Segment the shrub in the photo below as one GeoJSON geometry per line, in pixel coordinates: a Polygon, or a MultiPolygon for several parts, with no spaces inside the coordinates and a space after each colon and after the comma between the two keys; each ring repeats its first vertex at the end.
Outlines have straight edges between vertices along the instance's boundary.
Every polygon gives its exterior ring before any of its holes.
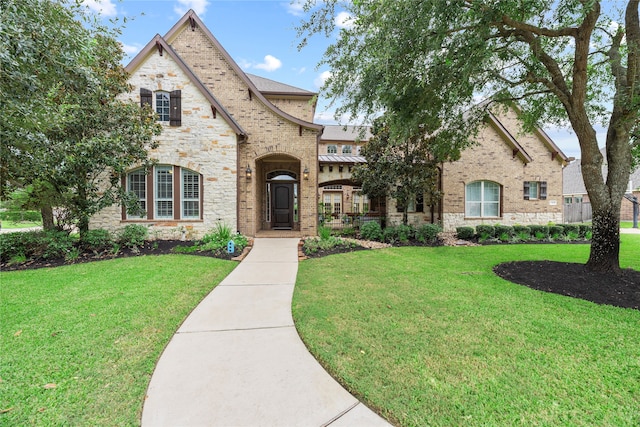
{"type": "Polygon", "coordinates": [[[109,231],[104,229],[97,229],[95,230],[90,230],[85,233],[80,242],[81,246],[85,249],[95,252],[101,252],[112,248],[114,241],[113,237],[109,231]]]}
{"type": "Polygon", "coordinates": [[[571,241],[579,239],[579,232],[577,231],[567,231],[566,234],[567,240],[571,241]]]}
{"type": "Polygon", "coordinates": [[[505,232],[499,234],[498,239],[503,242],[508,242],[512,237],[509,233],[505,232]]]}
{"type": "Polygon", "coordinates": [[[41,257],[45,259],[52,258],[66,258],[71,251],[73,250],[76,239],[65,231],[49,231],[44,233],[42,244],[44,247],[41,257]]]}
{"type": "Polygon", "coordinates": [[[532,235],[536,236],[537,239],[541,240],[549,236],[549,227],[545,225],[532,225],[528,227],[532,230],[531,231],[532,235]]]}
{"type": "Polygon", "coordinates": [[[580,228],[578,224],[564,224],[562,226],[564,230],[564,234],[569,235],[570,233],[575,234],[579,236],[580,230],[580,228]]]}
{"type": "Polygon", "coordinates": [[[413,238],[415,234],[415,229],[411,226],[402,224],[397,226],[395,230],[396,232],[396,236],[399,242],[406,243],[413,238]]]}
{"type": "Polygon", "coordinates": [[[321,226],[320,225],[318,232],[320,239],[325,240],[331,237],[331,230],[329,227],[321,226]]]}
{"type": "Polygon", "coordinates": [[[525,231],[522,231],[515,234],[517,235],[515,236],[518,241],[522,241],[525,242],[530,240],[531,238],[530,230],[529,232],[525,231]]]}
{"type": "Polygon", "coordinates": [[[579,224],[579,236],[582,238],[587,238],[587,233],[592,233],[592,226],[587,224],[579,224]]]}
{"type": "Polygon", "coordinates": [[[495,225],[494,227],[495,231],[495,235],[499,237],[501,241],[506,241],[503,239],[503,235],[506,235],[508,240],[515,235],[513,227],[504,225],[495,225]]]}
{"type": "Polygon", "coordinates": [[[562,236],[564,235],[564,228],[561,226],[557,225],[553,225],[549,227],[549,234],[552,239],[557,239],[562,236]]]}
{"type": "Polygon", "coordinates": [[[331,235],[328,239],[315,238],[305,239],[303,246],[303,251],[307,254],[311,254],[316,253],[321,250],[329,250],[337,247],[344,248],[353,248],[357,246],[356,244],[351,242],[347,242],[341,239],[331,235]]]}
{"type": "Polygon", "coordinates": [[[489,238],[493,238],[496,236],[495,227],[491,225],[483,225],[485,224],[476,226],[476,231],[478,235],[486,237],[485,238],[485,239],[489,238]]]}
{"type": "Polygon", "coordinates": [[[0,220],[3,220],[15,222],[22,222],[26,221],[31,222],[41,222],[42,220],[41,213],[37,211],[7,210],[9,211],[0,212],[0,220]]]}
{"type": "Polygon", "coordinates": [[[10,260],[24,257],[25,259],[29,257],[33,251],[33,246],[38,238],[37,236],[44,233],[39,231],[37,232],[19,232],[0,234],[0,258],[3,262],[7,262],[10,260]]]}
{"type": "Polygon", "coordinates": [[[438,224],[424,224],[419,226],[415,233],[415,236],[418,241],[425,243],[432,243],[436,241],[438,233],[442,232],[442,227],[438,224]]]}
{"type": "Polygon", "coordinates": [[[475,231],[473,227],[463,226],[461,227],[457,227],[456,230],[457,237],[460,239],[467,240],[472,240],[475,234],[475,231]]]}
{"type": "Polygon", "coordinates": [[[346,237],[352,237],[356,235],[356,231],[354,227],[346,227],[344,228],[338,232],[338,235],[346,237]]]}
{"type": "Polygon", "coordinates": [[[383,241],[392,244],[396,242],[398,238],[397,235],[397,231],[395,226],[387,226],[383,231],[383,241]]]}
{"type": "Polygon", "coordinates": [[[513,228],[514,234],[518,236],[524,235],[525,233],[529,235],[530,236],[532,235],[532,231],[530,227],[526,226],[518,225],[514,225],[513,228]]]}
{"type": "Polygon", "coordinates": [[[363,239],[368,240],[381,241],[383,236],[382,230],[380,225],[377,221],[373,221],[363,224],[360,228],[360,234],[363,239]]]}
{"type": "Polygon", "coordinates": [[[146,226],[138,224],[129,224],[121,230],[118,236],[117,242],[123,246],[127,247],[131,249],[135,249],[143,245],[148,235],[148,229],[146,226]]]}

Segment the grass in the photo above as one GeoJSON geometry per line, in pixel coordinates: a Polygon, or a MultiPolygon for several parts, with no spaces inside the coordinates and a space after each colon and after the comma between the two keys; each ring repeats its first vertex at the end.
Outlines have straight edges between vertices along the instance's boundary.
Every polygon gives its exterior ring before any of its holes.
{"type": "MultiPolygon", "coordinates": [[[[483,426],[506,425],[537,426],[639,426],[640,420],[640,311],[599,305],[585,301],[537,291],[502,280],[492,273],[493,266],[504,261],[544,259],[585,263],[590,248],[586,245],[496,245],[484,247],[394,248],[357,252],[304,261],[300,264],[293,304],[294,319],[304,341],[329,372],[358,397],[397,426],[483,426]]],[[[621,266],[640,269],[640,236],[622,235],[621,266]]]]}
{"type": "Polygon", "coordinates": [[[0,358],[0,425],[26,425],[45,426],[62,425],[85,426],[107,425],[111,426],[138,425],[147,385],[159,356],[181,322],[203,297],[233,269],[236,263],[205,257],[171,255],[126,258],[47,269],[1,273],[0,335],[2,351],[0,358]]]}
{"type": "Polygon", "coordinates": [[[1,224],[2,229],[18,229],[36,227],[40,227],[42,226],[42,222],[20,221],[16,222],[12,221],[3,220],[2,219],[1,224]]]}
{"type": "Polygon", "coordinates": [[[621,221],[620,224],[620,228],[633,228],[633,222],[631,221],[621,221]]]}

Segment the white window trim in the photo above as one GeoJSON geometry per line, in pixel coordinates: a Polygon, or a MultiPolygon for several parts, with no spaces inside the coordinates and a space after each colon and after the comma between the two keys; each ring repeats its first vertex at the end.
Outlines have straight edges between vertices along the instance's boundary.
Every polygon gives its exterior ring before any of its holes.
{"type": "Polygon", "coordinates": [[[181,203],[181,219],[200,219],[200,212],[201,208],[200,204],[201,188],[201,179],[200,174],[194,171],[184,168],[180,168],[180,183],[181,195],[180,199],[181,203]],[[195,198],[191,197],[186,197],[185,192],[185,176],[186,174],[197,177],[196,189],[198,197],[195,198]],[[197,202],[197,215],[189,215],[189,216],[185,214],[185,202],[197,202]]]}
{"type": "Polygon", "coordinates": [[[156,91],[154,94],[154,109],[155,109],[158,121],[164,123],[168,123],[170,120],[170,93],[166,91],[156,91]],[[163,95],[167,98],[163,100],[162,105],[158,106],[159,95],[163,95]],[[166,114],[158,112],[160,106],[164,110],[166,107],[166,114]],[[167,119],[165,121],[163,116],[167,119]]]}
{"type": "Polygon", "coordinates": [[[465,211],[465,218],[500,218],[500,213],[501,209],[500,200],[502,192],[502,187],[497,183],[492,181],[484,180],[478,180],[465,184],[465,203],[464,207],[465,211]],[[473,201],[473,203],[480,203],[480,216],[473,216],[469,214],[468,207],[469,202],[467,193],[468,185],[472,184],[477,182],[481,182],[480,197],[481,201],[473,201]],[[485,201],[485,183],[490,183],[498,186],[499,193],[498,194],[498,201],[485,201]],[[484,215],[484,210],[485,204],[497,204],[497,216],[492,216],[484,215]]]}
{"type": "Polygon", "coordinates": [[[130,171],[126,176],[126,184],[127,192],[134,192],[131,188],[131,176],[135,174],[136,175],[140,175],[143,177],[144,187],[144,197],[140,198],[138,195],[138,203],[142,205],[146,208],[142,209],[146,212],[142,215],[130,215],[127,211],[126,216],[127,219],[146,219],[148,215],[147,202],[147,195],[148,187],[147,189],[148,182],[147,175],[142,168],[130,171]]]}
{"type": "Polygon", "coordinates": [[[154,168],[154,204],[155,202],[154,211],[154,219],[174,219],[175,206],[174,199],[175,198],[173,184],[174,180],[173,171],[173,166],[167,165],[159,165],[154,168]],[[158,194],[159,186],[160,182],[159,177],[159,171],[168,171],[172,178],[171,181],[171,197],[167,198],[167,197],[160,198],[158,194]],[[160,216],[158,212],[159,212],[159,202],[165,202],[167,201],[171,202],[171,215],[166,215],[160,216]]]}

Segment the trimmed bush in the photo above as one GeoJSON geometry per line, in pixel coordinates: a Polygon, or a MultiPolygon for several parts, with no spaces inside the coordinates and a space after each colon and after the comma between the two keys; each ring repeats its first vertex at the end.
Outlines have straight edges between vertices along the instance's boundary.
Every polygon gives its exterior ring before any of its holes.
{"type": "Polygon", "coordinates": [[[0,212],[0,220],[3,220],[15,222],[22,222],[26,221],[31,222],[41,222],[42,220],[41,213],[38,211],[19,211],[11,210],[9,211],[0,212]]]}
{"type": "Polygon", "coordinates": [[[397,231],[395,226],[387,226],[383,231],[383,241],[387,243],[393,244],[394,243],[398,240],[397,231]]]}
{"type": "Polygon", "coordinates": [[[401,224],[396,227],[396,236],[399,242],[406,243],[413,238],[415,234],[415,230],[412,226],[408,225],[401,224]]]}
{"type": "Polygon", "coordinates": [[[541,238],[545,238],[549,236],[549,226],[543,225],[532,225],[528,227],[531,229],[531,234],[537,238],[539,239],[541,238]],[[541,236],[543,237],[538,237],[541,236]]]}
{"type": "Polygon", "coordinates": [[[582,238],[586,238],[590,239],[592,232],[592,226],[587,224],[580,224],[578,225],[579,229],[579,236],[582,238]],[[589,235],[589,237],[586,236],[589,235]]]}
{"type": "Polygon", "coordinates": [[[563,224],[564,232],[564,234],[569,235],[570,233],[573,235],[579,236],[580,232],[580,228],[578,224],[563,224]]]}
{"type": "Polygon", "coordinates": [[[438,233],[442,232],[442,227],[438,224],[424,224],[419,226],[415,232],[415,236],[417,240],[423,243],[431,243],[436,242],[438,233]]]}
{"type": "Polygon", "coordinates": [[[76,242],[76,238],[63,231],[37,231],[33,232],[18,232],[14,233],[0,234],[0,258],[3,262],[7,262],[13,259],[38,259],[65,258],[74,247],[76,242]]]}
{"type": "Polygon", "coordinates": [[[129,224],[121,230],[118,236],[118,243],[131,249],[134,249],[143,246],[145,241],[148,236],[148,229],[146,226],[138,224],[129,224]]]}
{"type": "Polygon", "coordinates": [[[504,225],[495,225],[494,227],[495,231],[495,235],[501,238],[499,239],[505,241],[504,236],[506,236],[507,240],[515,235],[513,227],[504,225]]]}
{"type": "Polygon", "coordinates": [[[563,236],[564,234],[564,228],[558,225],[554,225],[549,227],[549,236],[553,238],[557,238],[563,236]]]}
{"type": "Polygon", "coordinates": [[[114,241],[113,237],[109,231],[104,229],[97,229],[95,230],[90,230],[85,233],[80,242],[81,246],[85,249],[95,252],[100,252],[112,249],[114,241]]]}
{"type": "Polygon", "coordinates": [[[371,221],[364,224],[360,227],[360,234],[362,238],[366,240],[381,241],[383,236],[382,228],[379,223],[375,221],[371,221]]]}
{"type": "Polygon", "coordinates": [[[463,226],[460,227],[456,227],[456,234],[459,239],[466,240],[470,240],[474,239],[475,231],[473,227],[463,226]]]}
{"type": "Polygon", "coordinates": [[[513,228],[514,234],[520,236],[524,236],[522,235],[527,234],[530,236],[532,235],[532,231],[530,227],[526,226],[518,225],[514,225],[513,228]]]}
{"type": "Polygon", "coordinates": [[[493,238],[496,236],[495,227],[492,225],[483,225],[485,224],[476,226],[476,231],[479,236],[486,238],[493,238]]]}

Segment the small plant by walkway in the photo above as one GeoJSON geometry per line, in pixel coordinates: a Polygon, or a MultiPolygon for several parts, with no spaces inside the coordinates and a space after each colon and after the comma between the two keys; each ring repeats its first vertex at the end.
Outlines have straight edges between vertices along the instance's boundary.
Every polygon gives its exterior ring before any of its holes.
{"type": "MultiPolygon", "coordinates": [[[[491,268],[502,262],[521,260],[550,260],[585,263],[590,249],[587,245],[551,245],[498,245],[477,247],[395,248],[357,252],[304,261],[300,264],[293,304],[294,319],[301,336],[316,358],[350,391],[393,423],[403,426],[565,425],[586,426],[637,426],[640,419],[640,363],[640,311],[595,304],[579,299],[538,291],[505,281],[494,274],[491,268]]],[[[640,270],[640,239],[636,236],[622,236],[621,265],[640,270]]]]}
{"type": "Polygon", "coordinates": [[[54,268],[1,273],[0,338],[2,345],[0,373],[0,425],[36,426],[71,425],[97,426],[138,425],[147,385],[160,354],[182,321],[204,296],[214,288],[238,263],[211,258],[179,255],[126,258],[54,268]]]}

